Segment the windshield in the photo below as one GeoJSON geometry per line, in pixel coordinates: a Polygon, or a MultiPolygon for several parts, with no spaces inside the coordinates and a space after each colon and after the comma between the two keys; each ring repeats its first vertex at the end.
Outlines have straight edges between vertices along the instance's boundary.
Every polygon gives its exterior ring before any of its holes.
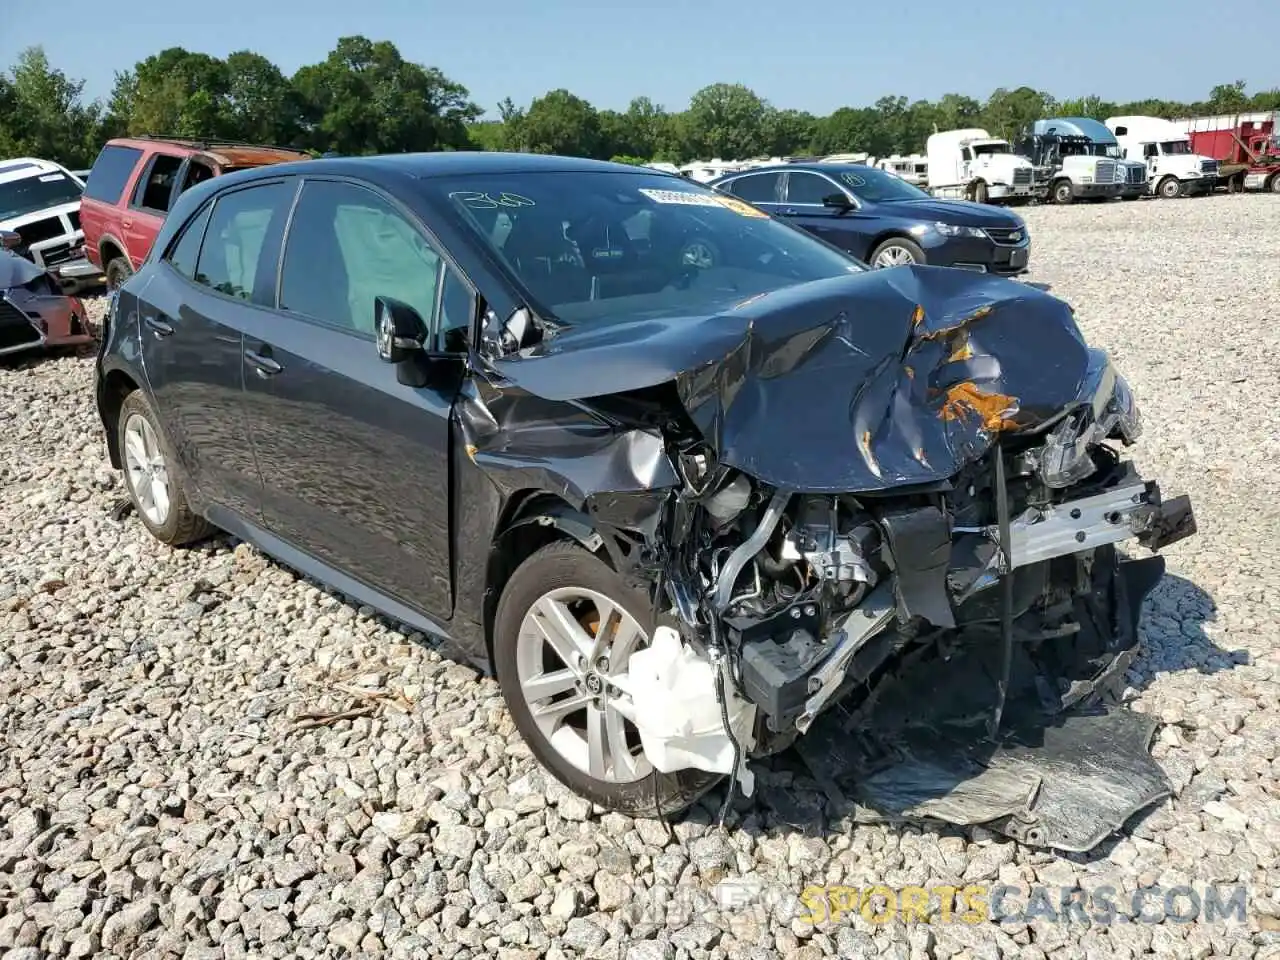
{"type": "Polygon", "coordinates": [[[1008,144],[1004,142],[996,142],[992,143],[975,144],[972,149],[976,155],[990,155],[1007,154],[1011,152],[1008,144]]]}
{"type": "Polygon", "coordinates": [[[440,196],[525,287],[538,313],[569,325],[704,313],[788,286],[863,271],[865,266],[805,233],[774,220],[751,205],[694,183],[661,174],[600,172],[578,173],[553,172],[473,175],[429,180],[440,196]]]}
{"type": "Polygon", "coordinates": [[[844,172],[839,175],[840,180],[847,185],[859,200],[875,203],[928,198],[928,194],[897,175],[873,168],[867,168],[844,172]]]}
{"type": "Polygon", "coordinates": [[[0,220],[14,218],[80,199],[82,188],[63,173],[56,172],[36,175],[17,180],[0,183],[0,220]]]}
{"type": "Polygon", "coordinates": [[[1095,144],[1095,149],[1097,155],[1115,159],[1120,159],[1124,156],[1119,144],[1095,144]]]}
{"type": "Polygon", "coordinates": [[[1167,155],[1190,155],[1192,152],[1190,143],[1186,140],[1169,141],[1161,142],[1160,147],[1162,154],[1167,155]]]}

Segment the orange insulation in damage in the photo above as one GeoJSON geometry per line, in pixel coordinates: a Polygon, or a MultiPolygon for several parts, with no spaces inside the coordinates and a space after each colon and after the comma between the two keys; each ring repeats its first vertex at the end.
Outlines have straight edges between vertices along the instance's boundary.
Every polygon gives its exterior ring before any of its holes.
{"type": "Polygon", "coordinates": [[[985,428],[990,431],[1015,428],[1017,424],[1010,418],[1019,410],[1016,399],[1007,395],[982,392],[973,382],[963,382],[948,389],[940,414],[943,420],[956,420],[975,414],[981,418],[985,428]]]}

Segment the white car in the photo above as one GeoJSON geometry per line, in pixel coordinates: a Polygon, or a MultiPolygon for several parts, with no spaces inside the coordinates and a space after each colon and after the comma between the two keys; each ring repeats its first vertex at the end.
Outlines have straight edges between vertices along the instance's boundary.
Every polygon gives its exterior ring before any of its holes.
{"type": "Polygon", "coordinates": [[[11,231],[22,237],[25,255],[47,271],[63,288],[75,288],[100,282],[102,272],[85,258],[79,214],[84,182],[58,163],[34,158],[17,158],[0,161],[0,229],[11,231]]]}

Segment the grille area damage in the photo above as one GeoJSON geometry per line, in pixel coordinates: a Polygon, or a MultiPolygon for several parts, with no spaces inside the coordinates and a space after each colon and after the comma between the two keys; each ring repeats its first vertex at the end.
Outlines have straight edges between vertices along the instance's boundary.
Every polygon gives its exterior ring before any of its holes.
{"type": "Polygon", "coordinates": [[[508,352],[462,401],[461,422],[471,460],[514,485],[534,483],[582,506],[611,561],[651,593],[662,629],[619,682],[649,759],[663,773],[686,765],[731,776],[745,792],[753,784],[747,761],[795,746],[819,779],[861,819],[920,818],[991,826],[1026,843],[1087,850],[1170,789],[1148,752],[1148,720],[1114,705],[1114,691],[1136,649],[1140,603],[1164,572],[1160,558],[1124,559],[1118,547],[1158,550],[1196,532],[1188,499],[1167,499],[1120,454],[1141,434],[1141,419],[1127,384],[1104,353],[1085,344],[1067,304],[1020,283],[937,268],[910,267],[799,285],[699,317],[656,318],[583,330],[534,329],[509,340],[508,352]]]}

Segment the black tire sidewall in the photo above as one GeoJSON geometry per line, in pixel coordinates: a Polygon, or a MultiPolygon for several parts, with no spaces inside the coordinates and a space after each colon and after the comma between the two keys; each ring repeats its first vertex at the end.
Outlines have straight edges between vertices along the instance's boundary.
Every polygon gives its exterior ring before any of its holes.
{"type": "Polygon", "coordinates": [[[1273,173],[1268,184],[1269,191],[1275,193],[1280,193],[1280,172],[1273,173]]]}
{"type": "Polygon", "coordinates": [[[1054,185],[1053,192],[1054,202],[1058,204],[1065,204],[1069,203],[1073,200],[1070,182],[1059,182],[1054,185]]]}
{"type": "Polygon", "coordinates": [[[1173,199],[1181,195],[1182,190],[1180,182],[1175,177],[1169,177],[1158,184],[1158,192],[1161,197],[1167,199],[1173,199]],[[1174,193],[1167,192],[1167,188],[1169,184],[1174,184],[1174,193]]]}
{"type": "Polygon", "coordinates": [[[520,565],[505,585],[494,620],[494,670],[516,727],[538,761],[569,790],[603,807],[617,812],[642,816],[655,814],[655,795],[664,815],[676,813],[690,805],[721,779],[720,775],[697,770],[686,770],[671,774],[656,773],[632,783],[612,784],[595,780],[562,758],[539,731],[521,689],[516,660],[516,650],[519,627],[532,603],[548,591],[564,587],[579,587],[599,592],[624,607],[651,636],[653,629],[653,611],[648,599],[626,585],[621,576],[598,557],[572,541],[559,541],[537,551],[520,565]]]}
{"type": "Polygon", "coordinates": [[[901,247],[911,254],[916,265],[924,265],[927,261],[923,250],[912,241],[901,237],[892,237],[877,245],[870,257],[870,261],[874,269],[890,269],[890,267],[875,267],[875,261],[886,248],[893,246],[901,247]]]}
{"type": "Polygon", "coordinates": [[[116,289],[129,279],[133,274],[133,269],[125,257],[117,257],[108,262],[105,270],[108,290],[116,289]]]}

